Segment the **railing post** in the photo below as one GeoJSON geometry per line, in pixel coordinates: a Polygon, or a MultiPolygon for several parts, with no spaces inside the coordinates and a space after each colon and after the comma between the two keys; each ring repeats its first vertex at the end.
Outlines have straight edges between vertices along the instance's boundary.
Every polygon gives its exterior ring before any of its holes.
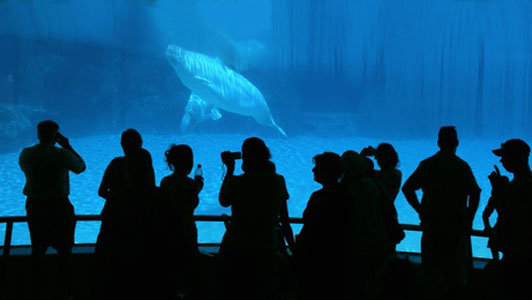
{"type": "Polygon", "coordinates": [[[13,227],[13,221],[7,221],[6,224],[5,236],[4,240],[3,251],[3,257],[6,258],[9,256],[11,244],[12,235],[13,227]]]}

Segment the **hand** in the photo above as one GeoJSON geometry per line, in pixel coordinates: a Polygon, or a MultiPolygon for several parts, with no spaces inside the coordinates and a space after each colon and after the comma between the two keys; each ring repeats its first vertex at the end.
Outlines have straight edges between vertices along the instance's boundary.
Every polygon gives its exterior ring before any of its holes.
{"type": "Polygon", "coordinates": [[[70,146],[68,138],[67,138],[60,133],[58,131],[56,135],[56,140],[59,145],[64,148],[66,148],[70,146]]]}
{"type": "Polygon", "coordinates": [[[495,170],[488,177],[489,180],[492,187],[492,191],[496,191],[497,192],[499,191],[505,186],[509,183],[509,181],[508,177],[500,175],[500,171],[497,166],[494,166],[495,170]]]}
{"type": "Polygon", "coordinates": [[[363,150],[359,153],[363,156],[374,156],[376,151],[372,146],[369,146],[362,149],[363,150]]]}
{"type": "Polygon", "coordinates": [[[222,162],[226,165],[228,169],[234,169],[235,164],[235,160],[231,157],[231,152],[229,151],[225,151],[221,153],[221,158],[222,162]]]}
{"type": "Polygon", "coordinates": [[[204,185],[204,178],[200,176],[195,176],[194,180],[197,188],[198,189],[198,193],[203,189],[204,185]]]}

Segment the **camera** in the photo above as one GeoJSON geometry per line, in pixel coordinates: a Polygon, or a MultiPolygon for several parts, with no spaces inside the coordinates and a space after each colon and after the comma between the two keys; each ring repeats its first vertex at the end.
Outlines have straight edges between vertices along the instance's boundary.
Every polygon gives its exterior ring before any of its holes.
{"type": "Polygon", "coordinates": [[[243,158],[241,152],[236,152],[225,151],[224,153],[223,151],[221,155],[223,160],[228,159],[235,160],[243,158]]]}
{"type": "Polygon", "coordinates": [[[376,154],[376,149],[371,146],[369,146],[365,148],[359,153],[363,156],[375,156],[376,154]]]}

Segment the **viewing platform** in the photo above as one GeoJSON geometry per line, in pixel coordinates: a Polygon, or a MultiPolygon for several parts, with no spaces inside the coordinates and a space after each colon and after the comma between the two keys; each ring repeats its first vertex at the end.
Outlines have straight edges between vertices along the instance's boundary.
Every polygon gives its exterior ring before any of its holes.
{"type": "MultiPolygon", "coordinates": [[[[0,225],[5,224],[5,233],[3,243],[0,247],[0,299],[24,299],[28,293],[31,245],[12,245],[14,223],[27,223],[27,216],[12,216],[10,217],[0,217],[0,225]]],[[[94,277],[93,258],[95,243],[76,243],[73,248],[72,271],[72,287],[74,299],[90,299],[90,292],[94,277]]],[[[212,299],[215,299],[216,281],[215,257],[219,249],[220,243],[200,243],[201,260],[201,269],[205,272],[203,280],[206,289],[212,290],[212,299]]],[[[483,298],[483,294],[489,284],[486,274],[485,268],[490,259],[474,257],[474,289],[479,298],[483,298]]],[[[50,248],[47,253],[46,266],[49,274],[47,278],[49,282],[48,286],[51,294],[55,291],[55,275],[57,271],[55,262],[57,258],[55,250],[50,248]]],[[[417,252],[405,252],[399,251],[397,255],[400,259],[408,260],[415,268],[418,279],[422,283],[421,267],[421,255],[417,252]]],[[[196,222],[223,222],[228,219],[222,215],[195,215],[196,222]]],[[[101,215],[76,215],[76,222],[101,222],[101,215]]],[[[418,225],[400,224],[406,233],[411,232],[421,232],[422,228],[418,225]]],[[[485,232],[477,230],[472,230],[471,237],[487,237],[485,232]]],[[[290,218],[291,224],[302,224],[302,218],[290,218]]],[[[286,291],[291,291],[292,285],[286,291]]],[[[289,286],[295,282],[288,282],[289,286]]]]}

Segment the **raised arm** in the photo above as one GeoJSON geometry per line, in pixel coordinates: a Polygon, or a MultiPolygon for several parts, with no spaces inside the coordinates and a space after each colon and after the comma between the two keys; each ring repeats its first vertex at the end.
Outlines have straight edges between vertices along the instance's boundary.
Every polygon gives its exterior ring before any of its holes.
{"type": "Polygon", "coordinates": [[[228,151],[226,151],[221,153],[222,162],[226,165],[227,169],[220,191],[219,196],[219,203],[224,207],[229,207],[232,203],[231,195],[232,191],[231,182],[234,177],[235,161],[230,156],[228,151]]]}
{"type": "Polygon", "coordinates": [[[57,141],[60,146],[64,149],[68,151],[70,155],[65,158],[65,162],[69,170],[77,174],[79,174],[85,171],[86,167],[85,163],[81,156],[76,152],[70,144],[68,138],[67,138],[59,133],[57,133],[57,141]]]}
{"type": "Polygon", "coordinates": [[[484,226],[484,230],[489,233],[492,229],[489,218],[491,216],[495,209],[495,205],[496,199],[495,201],[495,196],[491,196],[488,200],[488,202],[482,214],[482,217],[484,226]]]}

